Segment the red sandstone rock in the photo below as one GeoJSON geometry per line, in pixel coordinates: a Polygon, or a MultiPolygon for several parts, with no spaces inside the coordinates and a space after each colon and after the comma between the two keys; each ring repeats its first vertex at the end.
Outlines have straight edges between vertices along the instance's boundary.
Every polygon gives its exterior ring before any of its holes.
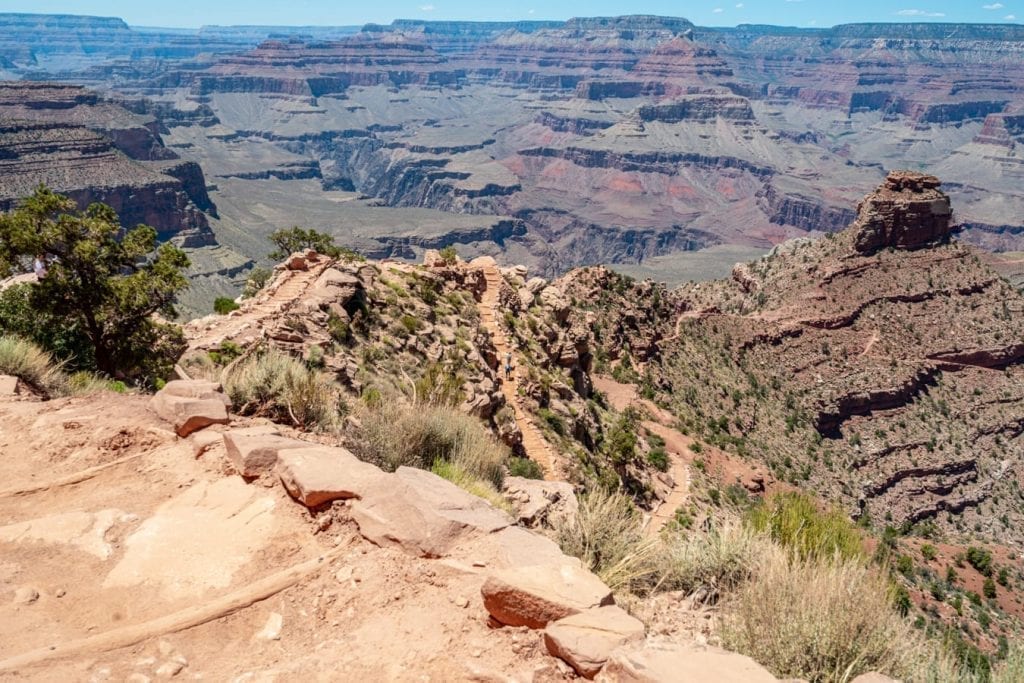
{"type": "Polygon", "coordinates": [[[700,683],[711,681],[718,683],[775,683],[779,680],[751,658],[710,646],[693,643],[682,645],[675,643],[649,643],[628,645],[614,652],[596,679],[602,683],[665,683],[669,681],[700,683]]]}
{"type": "Polygon", "coordinates": [[[379,468],[359,460],[350,452],[344,449],[324,446],[311,446],[306,448],[298,448],[279,451],[277,458],[277,471],[284,486],[292,497],[308,507],[314,508],[334,500],[356,498],[366,495],[367,491],[378,490],[379,481],[387,476],[379,468]]]}
{"type": "Polygon", "coordinates": [[[496,621],[509,626],[526,626],[536,629],[544,628],[551,622],[597,607],[614,604],[614,600],[610,589],[597,577],[579,564],[566,558],[566,562],[522,567],[496,572],[489,577],[481,589],[485,608],[496,621]]]}
{"type": "Polygon", "coordinates": [[[583,677],[592,678],[601,670],[614,650],[624,645],[644,639],[645,630],[644,624],[614,604],[585,611],[548,624],[544,633],[544,641],[549,653],[566,661],[583,677]]]}

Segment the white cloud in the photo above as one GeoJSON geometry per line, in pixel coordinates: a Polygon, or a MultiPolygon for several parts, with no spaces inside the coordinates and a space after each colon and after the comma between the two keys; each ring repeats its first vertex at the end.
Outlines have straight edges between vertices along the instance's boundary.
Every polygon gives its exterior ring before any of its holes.
{"type": "Polygon", "coordinates": [[[712,10],[714,14],[723,13],[724,11],[724,9],[722,8],[716,8],[712,10]]]}
{"type": "Polygon", "coordinates": [[[435,10],[437,8],[432,4],[428,4],[426,5],[420,6],[419,10],[426,12],[430,12],[435,10]]]}
{"type": "Polygon", "coordinates": [[[917,9],[903,9],[895,13],[900,16],[919,17],[931,17],[935,18],[942,17],[946,17],[945,13],[939,12],[933,12],[917,9]]]}
{"type": "Polygon", "coordinates": [[[528,9],[528,14],[532,15],[535,14],[535,9],[530,9],[529,11],[528,9]]]}
{"type": "Polygon", "coordinates": [[[1005,15],[1004,20],[1010,21],[1014,21],[1017,19],[1016,15],[1012,14],[1010,14],[1006,16],[1005,15]]]}
{"type": "Polygon", "coordinates": [[[996,3],[983,5],[982,8],[986,10],[998,10],[1004,8],[1004,4],[997,2],[996,3]]]}
{"type": "Polygon", "coordinates": [[[744,3],[739,3],[734,6],[738,9],[742,9],[744,7],[744,3]]]}

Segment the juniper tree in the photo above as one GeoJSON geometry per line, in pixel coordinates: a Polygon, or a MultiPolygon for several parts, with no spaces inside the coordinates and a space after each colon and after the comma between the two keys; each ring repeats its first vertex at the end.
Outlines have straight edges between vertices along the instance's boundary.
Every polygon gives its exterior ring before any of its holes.
{"type": "MultiPolygon", "coordinates": [[[[143,225],[124,230],[113,208],[96,202],[80,212],[73,201],[42,186],[13,211],[0,216],[0,278],[27,271],[33,259],[42,254],[47,262],[47,272],[39,282],[31,285],[27,297],[28,308],[21,314],[34,316],[33,320],[7,321],[7,326],[23,328],[60,326],[62,336],[86,340],[78,357],[69,360],[79,367],[96,369],[109,375],[138,380],[166,375],[185,346],[178,326],[159,321],[156,316],[173,319],[177,294],[189,285],[182,271],[190,265],[184,252],[169,243],[158,244],[156,229],[143,225]]],[[[36,329],[32,336],[45,343],[54,330],[36,329]]]]}

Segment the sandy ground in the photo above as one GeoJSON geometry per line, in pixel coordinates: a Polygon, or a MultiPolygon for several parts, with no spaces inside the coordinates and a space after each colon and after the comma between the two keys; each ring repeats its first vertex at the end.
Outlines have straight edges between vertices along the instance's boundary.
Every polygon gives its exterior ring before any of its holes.
{"type": "Polygon", "coordinates": [[[0,680],[81,681],[211,680],[218,681],[363,680],[372,681],[571,680],[564,666],[545,655],[539,632],[490,628],[478,593],[487,569],[468,561],[424,560],[369,544],[359,536],[341,504],[315,518],[271,481],[247,483],[227,472],[221,445],[195,459],[190,443],[177,438],[146,409],[147,398],[111,394],[41,403],[28,400],[0,400],[0,680]]]}

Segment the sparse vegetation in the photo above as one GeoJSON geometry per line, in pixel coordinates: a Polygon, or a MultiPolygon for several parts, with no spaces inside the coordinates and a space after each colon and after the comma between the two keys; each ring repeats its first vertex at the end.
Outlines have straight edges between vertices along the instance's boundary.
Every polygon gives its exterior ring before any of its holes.
{"type": "Polygon", "coordinates": [[[360,434],[353,447],[360,457],[389,471],[405,466],[431,470],[438,463],[449,463],[455,468],[444,470],[458,472],[462,480],[467,476],[485,483],[496,491],[500,490],[505,473],[505,465],[509,455],[508,450],[475,418],[464,414],[449,406],[421,403],[412,405],[396,397],[386,397],[360,415],[360,434]]]}
{"type": "Polygon", "coordinates": [[[49,396],[60,395],[68,390],[68,378],[59,363],[55,362],[52,356],[27,340],[12,336],[0,336],[0,374],[15,376],[32,388],[49,396]]]}
{"type": "Polygon", "coordinates": [[[309,368],[300,361],[272,348],[252,356],[230,370],[224,381],[225,390],[239,414],[266,416],[281,422],[290,423],[307,430],[323,430],[334,426],[343,407],[334,384],[315,370],[309,368]]]}
{"type": "Polygon", "coordinates": [[[229,297],[217,297],[214,302],[214,311],[220,315],[225,315],[240,308],[240,305],[233,299],[229,297]]]}

